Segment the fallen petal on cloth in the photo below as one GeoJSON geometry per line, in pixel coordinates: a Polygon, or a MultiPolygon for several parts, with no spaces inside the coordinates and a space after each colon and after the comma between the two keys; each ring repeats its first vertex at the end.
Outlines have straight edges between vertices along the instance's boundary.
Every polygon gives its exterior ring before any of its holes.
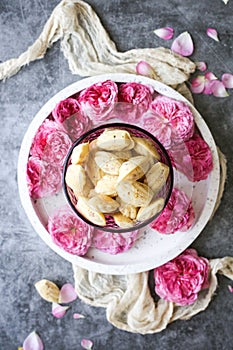
{"type": "Polygon", "coordinates": [[[37,40],[29,47],[27,51],[21,54],[18,58],[14,58],[0,64],[0,80],[5,79],[15,74],[25,65],[35,60],[43,58],[47,50],[52,44],[61,39],[61,49],[68,61],[71,72],[82,76],[90,76],[107,73],[135,73],[135,69],[138,62],[143,60],[150,64],[155,71],[156,79],[162,81],[166,84],[170,85],[175,84],[180,84],[188,80],[190,73],[194,72],[196,66],[192,61],[175,53],[168,49],[162,48],[156,48],[134,49],[124,52],[118,52],[115,45],[103,27],[97,15],[87,3],[77,0],[63,0],[55,7],[42,32],[37,40]]]}
{"type": "Polygon", "coordinates": [[[223,274],[233,281],[233,257],[227,257],[223,258],[209,260],[210,266],[210,283],[209,288],[200,292],[197,300],[192,305],[180,306],[175,304],[161,299],[156,303],[152,297],[148,285],[148,272],[144,272],[136,274],[114,276],[114,275],[101,274],[94,272],[88,271],[77,266],[73,265],[76,292],[84,302],[97,307],[105,307],[107,320],[118,328],[130,332],[144,334],[156,333],[165,329],[169,323],[179,319],[186,320],[207,308],[214,294],[218,284],[216,273],[223,274]]]}

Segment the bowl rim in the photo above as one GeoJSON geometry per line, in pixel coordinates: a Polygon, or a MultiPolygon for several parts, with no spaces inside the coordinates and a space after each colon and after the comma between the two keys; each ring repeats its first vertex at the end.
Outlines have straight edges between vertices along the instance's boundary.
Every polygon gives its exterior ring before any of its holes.
{"type": "Polygon", "coordinates": [[[75,214],[85,222],[91,226],[95,228],[106,232],[117,233],[117,234],[131,232],[141,229],[148,225],[158,217],[166,206],[170,198],[172,192],[174,181],[174,176],[172,163],[167,151],[165,148],[157,138],[149,132],[136,125],[120,122],[113,122],[111,123],[106,123],[98,126],[89,130],[83,134],[75,141],[74,141],[65,158],[62,175],[62,186],[65,197],[69,205],[75,214]],[[87,219],[77,210],[75,206],[72,202],[69,195],[65,179],[67,169],[69,165],[70,157],[75,147],[82,142],[82,140],[89,136],[97,131],[108,128],[115,128],[113,127],[126,128],[130,128],[135,129],[147,135],[153,142],[157,143],[163,154],[169,167],[169,181],[170,183],[168,192],[162,210],[148,219],[140,223],[135,226],[128,228],[121,228],[117,229],[109,227],[96,225],[87,219]]]}

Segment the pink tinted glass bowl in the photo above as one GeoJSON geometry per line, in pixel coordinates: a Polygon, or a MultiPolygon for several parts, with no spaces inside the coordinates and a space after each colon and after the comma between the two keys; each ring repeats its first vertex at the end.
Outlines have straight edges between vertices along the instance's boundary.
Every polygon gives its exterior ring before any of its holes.
{"type": "Polygon", "coordinates": [[[64,193],[69,205],[77,216],[90,225],[96,228],[100,229],[104,231],[117,233],[128,232],[132,231],[137,230],[146,226],[151,222],[157,218],[161,211],[148,219],[144,221],[140,222],[136,222],[135,225],[129,228],[122,228],[116,225],[113,218],[109,215],[105,215],[106,219],[106,226],[99,226],[91,222],[86,218],[76,209],[77,199],[74,195],[72,190],[67,186],[65,181],[66,173],[68,167],[71,163],[71,155],[74,148],[80,144],[93,141],[99,136],[107,129],[119,129],[127,131],[133,136],[144,138],[151,141],[161,157],[161,161],[169,167],[169,175],[166,182],[160,191],[158,196],[164,198],[164,209],[169,199],[172,191],[173,185],[173,170],[171,162],[169,157],[165,149],[162,145],[153,135],[137,126],[123,123],[109,123],[97,127],[85,133],[79,138],[74,142],[67,155],[65,160],[63,172],[63,178],[62,180],[64,193]]]}

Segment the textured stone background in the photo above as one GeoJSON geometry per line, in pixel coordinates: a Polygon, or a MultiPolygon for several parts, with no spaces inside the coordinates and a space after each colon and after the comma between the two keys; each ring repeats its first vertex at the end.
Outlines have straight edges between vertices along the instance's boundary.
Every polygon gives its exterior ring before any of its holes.
{"type": "MultiPolygon", "coordinates": [[[[233,349],[232,317],[233,295],[229,293],[227,286],[230,282],[225,278],[219,276],[219,287],[213,300],[208,309],[186,322],[178,321],[172,324],[163,333],[143,336],[132,334],[118,330],[106,321],[104,309],[91,307],[79,301],[72,304],[72,310],[63,319],[57,320],[51,314],[50,304],[42,300],[35,291],[33,284],[41,278],[48,278],[61,285],[66,282],[73,282],[72,270],[70,264],[51,251],[32,228],[19,200],[16,178],[17,158],[23,136],[35,114],[48,99],[61,89],[81,78],[72,75],[62,54],[58,42],[48,52],[44,59],[32,63],[4,83],[0,83],[1,114],[0,123],[0,158],[1,170],[0,187],[1,191],[0,224],[0,350],[14,350],[21,345],[26,336],[34,329],[41,335],[47,350],[72,350],[81,349],[80,341],[84,337],[94,340],[94,349],[127,350],[131,348],[135,349],[172,350],[226,350],[233,349]],[[88,316],[82,320],[74,320],[72,316],[73,312],[79,312],[88,316]]],[[[226,7],[221,0],[192,1],[166,0],[162,1],[136,0],[89,0],[120,50],[124,51],[131,48],[154,47],[162,45],[169,47],[171,43],[158,38],[152,33],[157,27],[170,26],[174,27],[177,35],[186,30],[192,34],[196,48],[192,60],[205,60],[209,65],[209,69],[219,76],[225,72],[233,72],[233,0],[226,7]],[[206,36],[205,32],[207,27],[217,27],[221,40],[218,44],[206,36]]],[[[233,163],[233,144],[232,140],[233,124],[233,94],[231,90],[230,97],[221,99],[203,95],[195,96],[196,106],[207,122],[217,143],[228,159],[228,179],[222,204],[215,216],[192,246],[198,249],[199,253],[210,258],[233,255],[233,201],[232,173],[233,163]]],[[[0,0],[0,61],[17,56],[34,42],[58,0],[16,0],[12,1],[0,0]]]]}

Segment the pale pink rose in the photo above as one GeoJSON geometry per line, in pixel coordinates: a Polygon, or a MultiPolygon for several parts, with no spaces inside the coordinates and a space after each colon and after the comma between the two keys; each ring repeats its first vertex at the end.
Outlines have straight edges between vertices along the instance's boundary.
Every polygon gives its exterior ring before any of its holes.
{"type": "Polygon", "coordinates": [[[92,123],[90,119],[85,115],[80,112],[78,113],[77,113],[71,117],[66,119],[63,123],[62,125],[64,129],[69,136],[72,140],[73,141],[77,140],[80,136],[92,128],[92,123]]]}
{"type": "Polygon", "coordinates": [[[34,199],[44,197],[55,194],[60,190],[62,183],[61,172],[58,167],[51,164],[47,164],[43,162],[43,161],[36,157],[29,157],[27,165],[27,172],[26,174],[28,187],[30,196],[34,199]]]}
{"type": "Polygon", "coordinates": [[[173,164],[179,171],[185,174],[190,181],[198,181],[206,179],[213,168],[213,163],[211,151],[208,145],[202,137],[198,134],[194,134],[192,138],[185,142],[181,147],[177,146],[172,148],[169,153],[173,164]],[[189,169],[192,168],[192,171],[189,169]]]}
{"type": "Polygon", "coordinates": [[[31,147],[30,151],[31,155],[36,156],[40,158],[43,153],[45,146],[46,148],[47,139],[48,135],[60,129],[59,125],[55,122],[51,120],[47,119],[44,120],[44,121],[38,129],[34,137],[31,147]]]}
{"type": "Polygon", "coordinates": [[[136,83],[132,82],[134,83],[129,83],[121,84],[119,88],[119,102],[123,102],[130,103],[136,106],[137,106],[137,112],[135,115],[129,114],[128,118],[128,122],[132,122],[136,119],[142,116],[142,115],[149,107],[152,101],[152,95],[154,91],[152,87],[144,85],[139,83],[136,83]]]}
{"type": "Polygon", "coordinates": [[[58,124],[62,126],[63,130],[68,134],[73,141],[74,141],[91,128],[92,123],[88,116],[81,113],[80,106],[77,100],[73,98],[68,98],[64,100],[59,102],[56,106],[52,112],[53,117],[58,124]]]}
{"type": "Polygon", "coordinates": [[[156,114],[166,119],[171,127],[172,133],[171,138],[172,136],[172,145],[181,143],[183,141],[187,140],[192,137],[194,130],[194,120],[193,115],[190,109],[184,102],[175,100],[161,95],[159,95],[151,102],[150,108],[154,110],[156,114]]]}
{"type": "Polygon", "coordinates": [[[68,135],[62,131],[57,131],[50,134],[47,139],[47,144],[42,155],[41,156],[42,159],[47,162],[62,167],[64,163],[65,159],[66,156],[69,150],[72,145],[72,143],[68,135]]]}
{"type": "Polygon", "coordinates": [[[80,107],[78,102],[76,99],[72,98],[68,98],[64,100],[63,100],[56,104],[56,105],[53,111],[52,112],[53,118],[54,116],[55,121],[62,124],[66,119],[70,117],[76,113],[80,111],[80,107]]]}
{"type": "Polygon", "coordinates": [[[106,232],[99,230],[96,229],[94,232],[93,243],[95,248],[107,253],[114,254],[118,254],[124,252],[125,252],[131,248],[137,239],[138,231],[129,232],[125,233],[118,233],[106,232]]]}
{"type": "Polygon", "coordinates": [[[178,231],[187,231],[193,224],[195,217],[195,215],[191,200],[187,196],[184,191],[174,188],[172,192],[171,196],[166,206],[159,216],[150,224],[150,227],[154,229],[163,234],[172,234],[178,231]]]}
{"type": "Polygon", "coordinates": [[[96,123],[107,120],[110,118],[109,114],[114,106],[114,105],[118,100],[118,89],[117,84],[112,81],[108,80],[104,82],[99,82],[90,86],[81,92],[78,99],[81,109],[82,113],[86,115],[96,123]]]}
{"type": "Polygon", "coordinates": [[[54,243],[67,252],[76,255],[81,256],[86,254],[91,244],[93,229],[92,227],[80,219],[73,213],[69,207],[66,206],[59,209],[49,218],[48,223],[48,230],[54,243]]]}
{"type": "Polygon", "coordinates": [[[201,290],[209,287],[209,283],[208,278],[210,269],[208,259],[201,257],[199,257],[194,249],[188,249],[177,257],[169,262],[159,267],[154,269],[155,287],[155,292],[163,299],[183,306],[194,303],[198,299],[198,294],[201,290]]]}
{"type": "Polygon", "coordinates": [[[155,136],[160,143],[167,149],[171,148],[172,140],[172,128],[167,119],[163,117],[156,114],[153,110],[149,109],[142,117],[139,121],[141,127],[148,131],[149,132],[154,136],[155,136]]]}
{"type": "Polygon", "coordinates": [[[34,138],[30,152],[32,156],[37,157],[48,163],[62,167],[67,153],[72,144],[72,143],[69,137],[65,132],[60,129],[58,125],[54,122],[46,119],[43,123],[39,128],[34,138]]]}

